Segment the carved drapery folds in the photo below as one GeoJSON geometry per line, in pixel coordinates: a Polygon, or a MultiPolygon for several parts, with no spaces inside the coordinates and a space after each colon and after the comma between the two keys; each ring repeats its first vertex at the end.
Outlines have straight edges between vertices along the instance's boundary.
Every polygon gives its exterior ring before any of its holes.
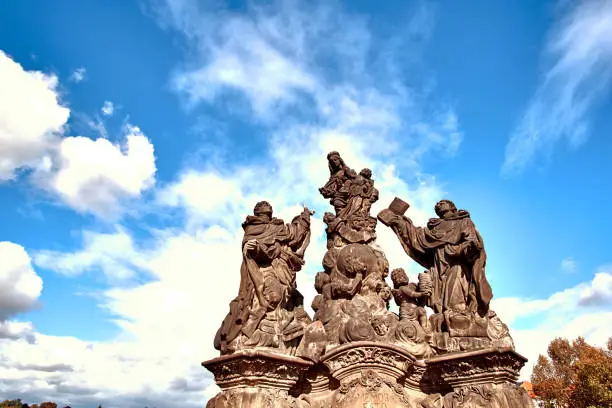
{"type": "Polygon", "coordinates": [[[452,201],[442,200],[436,204],[435,211],[439,218],[431,218],[425,227],[418,227],[413,224],[412,220],[403,214],[409,206],[397,197],[390,206],[378,214],[378,219],[393,230],[408,255],[427,270],[419,276],[419,285],[411,287],[407,282],[394,283],[396,289],[401,289],[405,298],[410,299],[399,306],[411,311],[409,315],[423,316],[421,308],[426,304],[435,312],[429,319],[429,324],[432,335],[432,343],[438,351],[445,352],[479,349],[489,347],[514,347],[508,328],[488,306],[493,295],[485,273],[486,255],[483,240],[466,210],[458,210],[452,201]],[[408,307],[411,302],[414,306],[408,307]]]}
{"type": "Polygon", "coordinates": [[[302,403],[300,398],[292,393],[292,389],[300,378],[306,373],[313,363],[299,358],[272,353],[264,350],[245,349],[231,354],[222,356],[203,363],[206,368],[214,374],[216,383],[223,390],[207,403],[207,408],[245,408],[249,407],[280,408],[293,408],[308,407],[307,403],[302,403]]]}
{"type": "Polygon", "coordinates": [[[375,218],[370,215],[371,205],[379,199],[369,168],[356,172],[347,165],[337,151],[328,154],[329,180],[318,190],[331,204],[333,212],[325,212],[327,250],[322,261],[323,270],[315,275],[316,295],[312,303],[313,319],[303,309],[303,298],[296,286],[296,274],[304,264],[304,255],[310,241],[310,216],[314,213],[306,208],[289,223],[273,217],[271,204],[264,201],[258,203],[243,224],[242,261],[238,293],[216,335],[214,345],[223,355],[203,363],[214,375],[221,392],[207,403],[207,408],[341,408],[364,407],[409,408],[528,408],[532,406],[525,393],[514,384],[526,360],[515,352],[508,328],[489,307],[492,292],[485,275],[486,255],[483,242],[468,213],[447,200],[440,201],[435,208],[437,216],[424,227],[417,227],[404,214],[410,205],[397,198],[375,218]],[[376,243],[376,227],[379,220],[394,231],[408,255],[425,269],[412,283],[403,268],[391,269],[383,251],[376,243]],[[388,310],[390,301],[397,303],[399,315],[388,310]],[[434,312],[428,318],[427,307],[434,312]]]}
{"type": "Polygon", "coordinates": [[[370,169],[364,169],[357,173],[346,164],[338,152],[332,152],[327,155],[330,178],[320,191],[324,198],[328,198],[336,213],[325,213],[324,221],[327,225],[327,251],[323,260],[323,270],[316,275],[315,288],[318,294],[313,301],[314,319],[323,323],[327,336],[327,351],[339,345],[360,341],[377,341],[403,346],[416,357],[426,357],[434,353],[428,342],[429,338],[420,321],[404,320],[388,310],[393,291],[386,281],[389,271],[389,264],[382,249],[375,244],[377,219],[370,215],[371,204],[379,200],[370,169]]]}
{"type": "Polygon", "coordinates": [[[307,325],[311,323],[311,319],[303,308],[303,297],[296,288],[295,275],[301,268],[304,263],[304,253],[310,241],[310,221],[311,211],[306,208],[288,224],[274,217],[272,207],[268,202],[263,201],[256,204],[253,215],[247,217],[243,224],[244,236],[242,243],[243,262],[241,268],[241,278],[238,296],[230,304],[230,310],[216,335],[214,345],[223,355],[247,348],[265,348],[284,353],[294,355],[307,325]]]}

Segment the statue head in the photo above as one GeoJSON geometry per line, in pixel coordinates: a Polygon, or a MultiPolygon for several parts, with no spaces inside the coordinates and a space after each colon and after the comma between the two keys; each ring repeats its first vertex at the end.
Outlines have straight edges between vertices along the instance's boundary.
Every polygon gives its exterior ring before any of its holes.
{"type": "Polygon", "coordinates": [[[345,164],[339,153],[336,151],[332,151],[327,155],[329,170],[330,168],[330,172],[334,173],[339,170],[345,167],[345,164]]]}
{"type": "Polygon", "coordinates": [[[457,209],[455,205],[452,201],[448,200],[440,200],[435,206],[435,211],[437,215],[441,218],[446,218],[444,217],[453,214],[457,212],[457,209]]]}
{"type": "Polygon", "coordinates": [[[370,180],[372,175],[372,171],[370,169],[366,168],[365,168],[361,170],[359,174],[365,179],[370,180]]]}
{"type": "Polygon", "coordinates": [[[380,336],[383,336],[388,332],[389,328],[386,321],[385,320],[382,316],[372,316],[370,320],[370,324],[371,324],[376,334],[380,336]]]}
{"type": "Polygon", "coordinates": [[[317,294],[313,299],[312,303],[311,304],[311,308],[316,312],[321,309],[325,302],[325,299],[323,295],[319,294],[317,294]]]}
{"type": "Polygon", "coordinates": [[[391,279],[395,288],[397,289],[402,286],[408,285],[409,281],[406,273],[404,269],[402,268],[395,268],[391,273],[391,279]]]}
{"type": "Polygon", "coordinates": [[[263,215],[267,215],[271,217],[273,212],[272,207],[267,201],[260,201],[255,205],[254,210],[254,215],[259,216],[263,215]]]}
{"type": "Polygon", "coordinates": [[[385,284],[386,285],[381,285],[378,289],[378,294],[380,298],[387,302],[391,299],[392,299],[393,295],[390,287],[385,284]]]}

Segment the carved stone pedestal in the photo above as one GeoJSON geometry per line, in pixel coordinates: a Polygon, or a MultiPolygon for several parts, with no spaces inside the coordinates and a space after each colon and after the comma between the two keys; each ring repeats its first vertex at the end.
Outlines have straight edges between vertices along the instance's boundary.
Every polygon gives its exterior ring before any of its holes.
{"type": "Polygon", "coordinates": [[[524,389],[516,385],[520,370],[528,360],[510,348],[490,348],[465,352],[449,353],[426,360],[427,371],[423,381],[423,387],[430,393],[436,393],[423,400],[422,405],[426,408],[528,408],[533,406],[531,400],[524,389]]]}
{"type": "Polygon", "coordinates": [[[406,350],[396,346],[372,342],[356,342],[336,348],[323,357],[322,362],[330,369],[330,375],[339,381],[339,386],[330,396],[328,406],[336,408],[368,407],[375,408],[394,408],[417,407],[419,401],[426,397],[423,393],[411,387],[406,386],[405,381],[408,373],[413,373],[414,359],[406,350]]]}
{"type": "Polygon", "coordinates": [[[207,408],[297,408],[302,406],[299,400],[293,397],[291,390],[314,363],[299,358],[267,352],[260,350],[244,350],[233,354],[222,356],[202,363],[202,365],[214,374],[216,384],[221,388],[221,392],[207,403],[207,408]]]}
{"type": "Polygon", "coordinates": [[[519,373],[526,359],[511,348],[491,348],[464,352],[448,353],[425,360],[416,360],[405,350],[397,346],[375,342],[364,341],[350,343],[333,349],[322,357],[320,362],[316,364],[303,359],[257,350],[246,350],[207,361],[202,364],[214,374],[217,385],[221,388],[221,392],[207,404],[207,408],[449,408],[533,408],[532,402],[524,389],[516,385],[519,373]]]}

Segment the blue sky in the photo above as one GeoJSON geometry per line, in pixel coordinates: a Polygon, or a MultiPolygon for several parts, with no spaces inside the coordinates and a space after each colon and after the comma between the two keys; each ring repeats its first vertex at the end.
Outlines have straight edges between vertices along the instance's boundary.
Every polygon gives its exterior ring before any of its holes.
{"type": "MultiPolygon", "coordinates": [[[[474,1],[468,6],[453,1],[373,2],[267,2],[166,0],[21,2],[4,4],[0,19],[0,253],[0,322],[0,397],[21,397],[32,402],[49,398],[78,407],[104,402],[105,406],[171,405],[180,393],[187,405],[200,406],[215,390],[197,363],[213,355],[212,338],[238,285],[240,224],[258,199],[267,198],[281,217],[289,220],[303,201],[316,210],[314,239],[298,284],[308,301],[324,250],[322,215],[328,206],[316,190],[326,179],[325,153],[338,149],[353,168],[372,167],[382,197],[376,209],[386,206],[396,194],[411,203],[410,215],[423,224],[433,213],[433,204],[444,196],[469,211],[484,238],[489,258],[487,272],[495,294],[494,308],[511,326],[518,350],[534,361],[554,336],[586,336],[588,341],[603,342],[612,332],[612,264],[605,238],[612,225],[607,209],[612,206],[612,125],[610,85],[612,71],[612,2],[608,0],[517,2],[474,1]]],[[[379,241],[392,265],[419,272],[392,235],[379,227],[379,241]]]]}

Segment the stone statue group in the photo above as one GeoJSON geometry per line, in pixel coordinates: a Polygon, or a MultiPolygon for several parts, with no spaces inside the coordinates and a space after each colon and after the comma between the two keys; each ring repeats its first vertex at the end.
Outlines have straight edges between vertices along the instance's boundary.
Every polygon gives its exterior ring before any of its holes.
{"type": "Polygon", "coordinates": [[[216,334],[214,344],[222,355],[202,364],[212,372],[221,391],[206,404],[210,408],[532,408],[529,397],[515,382],[526,359],[516,353],[507,327],[489,307],[493,293],[485,274],[486,256],[483,241],[466,210],[458,210],[450,200],[440,200],[435,207],[436,216],[423,227],[417,226],[405,214],[410,205],[397,197],[374,218],[369,211],[380,196],[369,168],[358,172],[348,167],[337,151],[327,155],[330,178],[319,190],[335,211],[323,214],[327,237],[327,250],[322,261],[322,270],[315,275],[314,284],[317,293],[312,302],[313,317],[304,310],[303,297],[296,287],[296,274],[304,266],[304,255],[310,242],[312,212],[306,207],[289,223],[274,217],[272,206],[266,201],[259,202],[243,224],[241,279],[238,294],[230,303],[229,311],[216,334]],[[391,269],[382,248],[376,244],[377,221],[392,229],[408,255],[424,269],[412,283],[403,268],[391,269]],[[391,300],[399,306],[399,315],[390,310],[391,300]]]}
{"type": "Polygon", "coordinates": [[[324,353],[344,344],[363,341],[381,342],[401,347],[416,358],[426,358],[442,353],[491,347],[514,347],[508,329],[489,307],[492,291],[485,274],[486,256],[483,241],[467,211],[457,209],[452,201],[442,200],[435,205],[436,218],[432,218],[424,227],[415,226],[410,218],[404,215],[409,205],[397,198],[375,218],[369,214],[372,204],[379,200],[370,169],[363,169],[358,173],[347,166],[338,152],[332,152],[327,155],[330,174],[328,182],[318,190],[330,202],[335,212],[325,212],[323,219],[327,226],[327,251],[323,259],[323,270],[315,275],[315,287],[317,294],[312,303],[313,319],[303,309],[303,297],[296,287],[296,274],[304,264],[304,255],[310,241],[310,219],[313,212],[306,208],[289,223],[274,217],[272,206],[266,201],[259,202],[243,224],[241,280],[237,297],[230,304],[230,310],[215,337],[215,346],[224,355],[247,349],[264,349],[279,353],[316,360],[324,353]],[[389,264],[382,249],[376,243],[376,228],[378,220],[394,231],[408,256],[424,268],[416,282],[410,282],[405,271],[400,267],[389,272],[389,264]],[[399,316],[388,309],[391,299],[399,305],[399,316]],[[387,281],[390,274],[391,286],[387,281]]]}

